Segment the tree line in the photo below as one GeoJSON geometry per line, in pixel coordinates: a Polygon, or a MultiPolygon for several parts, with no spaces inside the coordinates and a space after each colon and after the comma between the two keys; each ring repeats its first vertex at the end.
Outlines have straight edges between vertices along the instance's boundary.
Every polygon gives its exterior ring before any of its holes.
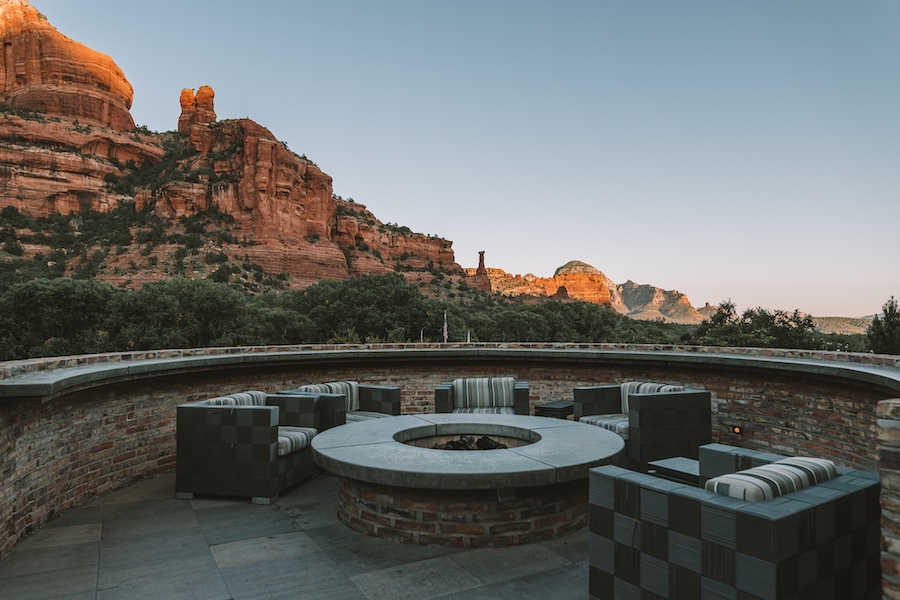
{"type": "Polygon", "coordinates": [[[738,314],[730,300],[720,304],[715,314],[698,326],[629,319],[606,307],[588,303],[550,300],[533,304],[469,289],[454,299],[428,297],[398,273],[364,276],[343,281],[323,280],[302,290],[270,291],[254,295],[239,287],[206,279],[173,278],[143,285],[140,289],[119,288],[92,279],[40,278],[0,285],[0,360],[119,351],[247,345],[442,341],[445,313],[450,342],[471,341],[688,344],[823,349],[900,353],[900,317],[893,297],[885,306],[885,314],[874,321],[867,336],[822,335],[816,331],[811,319],[798,313],[753,309],[738,314]]]}

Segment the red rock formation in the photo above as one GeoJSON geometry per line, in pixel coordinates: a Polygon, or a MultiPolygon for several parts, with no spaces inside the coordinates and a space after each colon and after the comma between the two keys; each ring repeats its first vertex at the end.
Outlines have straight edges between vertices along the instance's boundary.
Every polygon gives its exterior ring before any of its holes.
{"type": "Polygon", "coordinates": [[[484,251],[479,251],[479,264],[474,274],[473,283],[473,287],[489,294],[492,293],[492,288],[491,281],[484,263],[484,251]]]}
{"type": "Polygon", "coordinates": [[[461,274],[461,269],[455,262],[450,242],[413,233],[407,229],[383,224],[362,205],[336,199],[332,192],[332,180],[311,161],[290,151],[267,129],[248,119],[215,121],[212,89],[204,85],[195,96],[191,90],[183,91],[181,97],[182,114],[178,128],[188,135],[197,155],[184,162],[183,170],[210,170],[228,182],[175,183],[164,187],[154,194],[143,193],[135,200],[138,208],[152,203],[158,215],[176,219],[213,206],[235,217],[235,233],[252,244],[235,250],[271,273],[285,272],[293,276],[295,285],[303,286],[325,277],[341,279],[366,273],[384,273],[400,268],[423,269],[431,265],[461,274]]]}
{"type": "Polygon", "coordinates": [[[336,215],[331,238],[348,256],[350,274],[379,273],[396,270],[403,272],[438,269],[461,276],[464,270],[455,262],[451,241],[412,232],[408,228],[380,222],[364,205],[338,199],[336,215]]]}
{"type": "MultiPolygon", "coordinates": [[[[579,261],[572,261],[557,270],[552,278],[538,278],[531,274],[511,276],[499,269],[491,269],[487,270],[493,289],[505,295],[516,296],[524,295],[579,300],[604,305],[610,305],[610,295],[609,286],[614,285],[604,274],[593,267],[579,261]]],[[[474,272],[469,268],[467,271],[470,275],[474,272]]]]}
{"type": "Polygon", "coordinates": [[[587,302],[604,305],[610,305],[609,280],[603,273],[591,266],[579,261],[571,261],[557,270],[552,278],[537,280],[545,288],[547,295],[556,294],[560,287],[564,287],[568,297],[587,302]]]}
{"type": "Polygon", "coordinates": [[[47,216],[57,212],[65,214],[89,210],[105,211],[119,202],[123,196],[111,192],[105,180],[106,175],[120,177],[125,173],[116,165],[132,161],[139,165],[145,161],[156,162],[163,156],[163,151],[153,137],[136,134],[125,134],[94,126],[85,126],[62,120],[29,120],[10,114],[0,114],[0,141],[4,142],[0,150],[0,207],[11,206],[33,217],[47,216]]]}
{"type": "MultiPolygon", "coordinates": [[[[668,291],[649,285],[641,285],[630,281],[617,285],[596,268],[579,261],[572,261],[558,269],[552,278],[539,278],[529,274],[512,276],[499,269],[487,269],[494,289],[508,296],[524,296],[527,302],[539,298],[550,298],[562,300],[577,300],[609,306],[617,312],[635,319],[650,320],[661,319],[668,322],[691,324],[701,322],[710,310],[709,305],[699,311],[692,307],[687,297],[676,290],[668,291]]],[[[472,276],[475,270],[466,268],[467,273],[472,276]]]]}
{"type": "Polygon", "coordinates": [[[196,93],[191,89],[182,89],[180,101],[182,112],[179,118],[178,131],[186,135],[190,135],[192,126],[196,124],[204,124],[216,122],[216,114],[214,110],[214,90],[209,86],[201,86],[196,93]]]}
{"type": "Polygon", "coordinates": [[[28,108],[50,115],[96,124],[119,130],[134,129],[134,122],[129,112],[133,96],[132,87],[122,72],[109,56],[97,52],[61,34],[34,8],[25,0],[0,0],[0,40],[3,46],[3,59],[0,63],[0,101],[14,108],[28,108]]]}
{"type": "MultiPolygon", "coordinates": [[[[451,241],[416,234],[398,226],[384,225],[361,206],[362,218],[346,210],[339,215],[330,177],[309,160],[288,150],[269,130],[248,119],[218,122],[214,107],[214,91],[207,85],[196,90],[183,90],[180,99],[182,111],[177,127],[198,153],[166,168],[167,184],[137,191],[134,200],[138,210],[151,204],[159,215],[175,220],[214,207],[234,217],[233,232],[241,242],[220,249],[259,265],[272,275],[285,272],[294,276],[291,284],[298,288],[323,278],[345,278],[356,274],[418,269],[463,273],[454,260],[451,241]]],[[[163,135],[136,131],[129,113],[133,90],[113,60],[59,34],[26,0],[0,0],[0,36],[4,43],[4,57],[0,64],[0,102],[12,108],[0,115],[0,208],[10,205],[31,216],[109,209],[126,197],[112,192],[113,184],[131,170],[130,160],[136,165],[163,160],[163,135]]],[[[119,273],[125,283],[150,279],[154,276],[119,273]]],[[[116,259],[140,261],[124,252],[116,259]]],[[[159,254],[155,263],[161,264],[167,255],[159,254]]]]}
{"type": "Polygon", "coordinates": [[[126,134],[123,130],[135,128],[129,111],[132,95],[131,86],[111,59],[63,36],[54,29],[39,12],[23,0],[0,0],[0,38],[5,52],[0,63],[0,99],[9,109],[0,115],[0,141],[4,142],[0,155],[0,207],[12,206],[35,218],[56,213],[68,214],[88,210],[105,211],[118,203],[123,196],[111,192],[105,180],[107,176],[121,177],[124,173],[119,165],[132,161],[136,164],[157,161],[164,155],[158,141],[151,136],[135,132],[126,134]]]}

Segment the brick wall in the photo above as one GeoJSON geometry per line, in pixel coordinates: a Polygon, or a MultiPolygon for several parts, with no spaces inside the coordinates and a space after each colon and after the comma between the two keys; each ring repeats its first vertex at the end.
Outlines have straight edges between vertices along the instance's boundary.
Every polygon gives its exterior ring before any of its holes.
{"type": "Polygon", "coordinates": [[[517,488],[511,498],[500,500],[497,490],[435,490],[400,488],[340,478],[338,515],[341,521],[361,533],[405,543],[436,546],[445,545],[460,547],[505,546],[547,540],[577,531],[588,523],[588,483],[584,480],[550,486],[517,488]]]}
{"type": "MultiPolygon", "coordinates": [[[[0,560],[19,541],[52,518],[107,491],[174,469],[175,407],[184,402],[247,389],[274,391],[307,383],[343,379],[402,387],[402,412],[413,413],[432,412],[435,385],[465,375],[510,375],[529,382],[531,405],[571,398],[573,386],[640,380],[673,383],[712,390],[714,439],[725,443],[791,454],[829,455],[842,465],[877,470],[876,407],[879,400],[900,396],[900,386],[861,382],[858,378],[809,372],[805,366],[771,368],[722,364],[718,355],[691,350],[688,361],[671,361],[672,347],[553,345],[504,345],[503,356],[458,355],[459,348],[430,345],[413,352],[408,345],[365,346],[371,355],[354,346],[351,357],[321,358],[337,347],[315,347],[316,360],[252,364],[180,374],[150,374],[44,398],[14,399],[0,394],[0,560]],[[739,437],[726,432],[727,426],[740,423],[746,432],[739,437]],[[662,353],[657,361],[628,358],[662,353]]],[[[274,347],[183,351],[34,360],[0,364],[0,381],[49,370],[103,363],[190,355],[274,352],[274,347]]],[[[823,363],[874,365],[896,375],[895,358],[866,355],[813,356],[823,363]]],[[[796,353],[784,350],[777,358],[796,359],[796,353]]],[[[745,349],[747,355],[762,355],[761,351],[745,349]]],[[[732,356],[736,349],[719,349],[732,356]]]]}
{"type": "Polygon", "coordinates": [[[900,600],[900,398],[879,402],[877,411],[878,421],[878,442],[880,446],[880,460],[882,523],[882,592],[885,598],[900,600]]]}

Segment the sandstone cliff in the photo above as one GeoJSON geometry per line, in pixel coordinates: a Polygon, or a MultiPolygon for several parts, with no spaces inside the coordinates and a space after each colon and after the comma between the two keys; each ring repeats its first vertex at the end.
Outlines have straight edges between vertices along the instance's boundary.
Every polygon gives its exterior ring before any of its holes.
{"type": "MultiPolygon", "coordinates": [[[[614,285],[603,273],[591,266],[579,261],[572,261],[557,269],[553,277],[539,278],[532,274],[511,276],[501,269],[491,268],[486,270],[491,282],[492,289],[496,292],[509,296],[555,297],[563,299],[570,299],[606,305],[610,304],[610,284],[614,285]]],[[[467,269],[467,274],[471,277],[475,276],[476,270],[467,269]]]]}
{"type": "MultiPolygon", "coordinates": [[[[153,239],[143,248],[122,246],[95,265],[89,248],[66,264],[67,273],[88,264],[95,277],[124,285],[135,285],[179,273],[206,277],[222,263],[204,264],[203,253],[236,261],[258,274],[262,271],[288,280],[289,287],[302,287],[320,279],[390,271],[440,270],[461,275],[449,241],[412,233],[406,228],[382,224],[362,205],[352,206],[333,196],[331,178],[304,156],[293,153],[266,128],[248,119],[217,121],[212,87],[181,91],[178,134],[158,134],[136,128],[129,112],[133,96],[132,87],[112,59],[62,35],[27,0],[0,0],[0,35],[5,47],[0,69],[0,208],[12,207],[31,218],[109,210],[133,200],[139,212],[146,207],[165,220],[153,232],[132,230],[137,239],[153,239]],[[186,219],[213,212],[233,219],[216,234],[205,230],[202,249],[184,226],[186,219]],[[193,245],[188,252],[178,243],[186,234],[193,245]]],[[[23,235],[25,257],[52,253],[54,248],[28,243],[28,234],[23,235]]],[[[66,253],[55,252],[57,263],[66,253]]],[[[242,270],[230,262],[233,273],[242,270]]]]}
{"type": "Polygon", "coordinates": [[[251,243],[240,248],[240,253],[270,272],[291,274],[293,286],[304,286],[323,278],[344,278],[369,273],[383,273],[396,270],[420,270],[433,267],[462,273],[455,261],[450,241],[413,233],[407,228],[382,224],[364,205],[347,202],[335,197],[332,190],[332,179],[313,162],[292,152],[267,129],[248,119],[215,122],[212,88],[203,85],[196,94],[187,89],[181,93],[182,114],[179,123],[180,132],[187,136],[196,154],[182,161],[179,167],[185,172],[198,175],[199,182],[174,182],[152,193],[141,191],[137,197],[138,209],[150,203],[158,214],[173,220],[213,208],[234,216],[233,234],[251,243]]]}
{"type": "Polygon", "coordinates": [[[34,217],[60,213],[66,214],[89,210],[107,211],[122,199],[122,195],[110,192],[105,177],[124,175],[121,166],[129,161],[138,165],[159,160],[163,154],[159,141],[147,132],[136,132],[129,112],[132,96],[131,87],[113,60],[59,34],[38,11],[23,0],[0,0],[0,38],[5,52],[0,65],[0,206],[12,206],[34,217]]]}
{"type": "Polygon", "coordinates": [[[132,87],[112,59],[62,35],[34,8],[25,0],[0,0],[0,41],[3,45],[3,59],[0,63],[0,101],[13,108],[27,108],[49,115],[105,126],[117,130],[129,130],[135,127],[130,111],[133,95],[132,87]]]}

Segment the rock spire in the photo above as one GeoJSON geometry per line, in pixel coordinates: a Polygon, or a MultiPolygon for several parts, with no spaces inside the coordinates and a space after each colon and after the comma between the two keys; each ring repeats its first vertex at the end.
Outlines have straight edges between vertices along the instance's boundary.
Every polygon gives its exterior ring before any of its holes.
{"type": "Polygon", "coordinates": [[[474,287],[489,294],[492,294],[492,286],[490,277],[485,266],[484,257],[485,251],[479,251],[479,264],[474,275],[474,287]]]}

